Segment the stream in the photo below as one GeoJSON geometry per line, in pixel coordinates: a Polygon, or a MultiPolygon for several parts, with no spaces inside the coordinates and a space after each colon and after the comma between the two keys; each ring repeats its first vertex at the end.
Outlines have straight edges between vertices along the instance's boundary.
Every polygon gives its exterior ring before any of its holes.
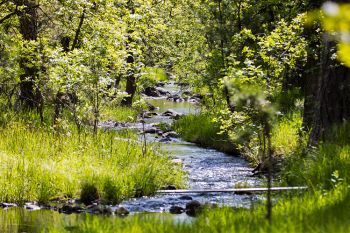
{"type": "MultiPolygon", "coordinates": [[[[188,174],[188,189],[194,189],[198,190],[209,189],[228,189],[243,186],[254,187],[261,186],[262,180],[252,176],[252,170],[247,161],[237,156],[228,155],[213,149],[203,148],[178,138],[171,138],[171,140],[166,142],[161,142],[161,149],[171,156],[176,161],[181,163],[184,169],[188,174]]],[[[260,197],[248,195],[236,195],[228,193],[218,193],[202,194],[181,195],[159,195],[152,197],[146,197],[124,201],[121,206],[125,207],[132,212],[168,212],[171,206],[178,206],[184,208],[188,202],[195,200],[201,203],[212,204],[222,206],[242,207],[248,208],[260,197]]],[[[150,125],[162,122],[171,123],[173,120],[161,114],[170,109],[179,114],[187,114],[199,112],[198,106],[187,101],[181,102],[170,101],[163,97],[155,98],[145,97],[147,102],[159,108],[155,112],[159,114],[149,119],[145,119],[147,129],[150,125]]],[[[181,90],[173,83],[168,83],[163,88],[171,93],[171,95],[181,95],[181,90]]],[[[153,135],[147,133],[147,141],[152,142],[158,142],[162,140],[153,135]]]]}
{"type": "MultiPolygon", "coordinates": [[[[252,170],[247,161],[237,156],[231,156],[213,149],[203,148],[176,137],[171,137],[166,140],[160,136],[153,134],[146,134],[147,142],[160,142],[161,150],[170,156],[173,160],[182,165],[187,174],[188,183],[187,189],[227,189],[237,187],[246,186],[255,187],[262,186],[262,180],[252,176],[252,170]]],[[[188,216],[184,213],[179,215],[169,215],[168,213],[171,207],[178,207],[185,208],[186,204],[194,200],[198,201],[203,204],[249,208],[262,198],[257,195],[239,195],[227,193],[218,193],[202,194],[198,193],[185,195],[175,194],[158,195],[151,197],[134,198],[124,201],[114,208],[120,207],[124,207],[132,214],[147,214],[147,213],[169,217],[181,221],[191,221],[192,218],[188,216]]],[[[8,209],[0,209],[0,232],[40,232],[45,226],[47,222],[60,224],[64,223],[73,224],[86,218],[86,214],[74,214],[70,215],[60,214],[51,210],[41,210],[31,211],[20,208],[12,208],[8,209]]],[[[188,101],[175,102],[164,97],[145,97],[146,101],[154,106],[159,107],[154,111],[158,114],[150,118],[145,119],[145,128],[151,128],[155,124],[162,122],[169,123],[173,121],[170,116],[164,116],[161,114],[170,109],[179,114],[187,114],[199,112],[197,105],[188,101]]],[[[181,94],[182,90],[178,86],[173,83],[169,83],[161,87],[172,95],[181,94]]],[[[144,126],[139,123],[135,123],[126,127],[140,129],[144,126]]],[[[100,125],[103,127],[114,127],[107,124],[100,125]]]]}

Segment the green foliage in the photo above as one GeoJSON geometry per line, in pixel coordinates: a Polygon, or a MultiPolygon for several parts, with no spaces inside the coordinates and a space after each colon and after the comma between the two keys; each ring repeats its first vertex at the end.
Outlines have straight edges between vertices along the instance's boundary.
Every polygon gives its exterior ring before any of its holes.
{"type": "Polygon", "coordinates": [[[346,66],[350,67],[350,44],[349,40],[350,26],[349,27],[350,19],[349,15],[350,9],[350,4],[337,4],[332,2],[328,2],[323,5],[323,11],[324,15],[321,16],[323,27],[325,30],[335,37],[335,39],[339,41],[338,46],[338,50],[337,54],[340,61],[344,62],[346,66]]]}
{"type": "Polygon", "coordinates": [[[139,85],[144,88],[147,87],[155,86],[155,84],[161,81],[164,82],[168,80],[168,77],[164,69],[159,68],[145,67],[143,71],[143,75],[141,76],[139,81],[139,85]]]}
{"type": "MultiPolygon", "coordinates": [[[[237,79],[235,82],[257,85],[264,89],[265,94],[271,98],[281,92],[282,84],[284,80],[288,75],[297,78],[296,71],[298,67],[305,63],[307,53],[306,50],[307,45],[306,41],[303,37],[303,29],[302,25],[305,20],[305,14],[300,14],[291,22],[286,23],[283,19],[277,23],[276,28],[267,34],[260,36],[256,36],[252,34],[251,30],[245,29],[241,31],[242,36],[253,41],[253,45],[249,45],[243,46],[242,55],[238,56],[234,54],[229,58],[230,64],[226,79],[237,79]]],[[[239,43],[247,43],[248,39],[241,42],[239,37],[234,37],[233,40],[239,43]]]]}
{"type": "Polygon", "coordinates": [[[0,202],[8,202],[39,201],[44,202],[59,197],[77,197],[82,189],[87,190],[83,184],[95,185],[100,196],[112,202],[137,195],[141,192],[145,195],[149,195],[159,188],[171,184],[182,187],[182,172],[170,162],[168,158],[157,155],[153,149],[149,147],[147,155],[143,155],[140,145],[132,140],[137,136],[129,132],[129,133],[108,132],[104,133],[101,132],[94,136],[86,131],[79,134],[74,130],[57,135],[54,131],[44,128],[34,128],[23,123],[13,123],[0,129],[0,162],[2,169],[0,169],[0,202]]]}

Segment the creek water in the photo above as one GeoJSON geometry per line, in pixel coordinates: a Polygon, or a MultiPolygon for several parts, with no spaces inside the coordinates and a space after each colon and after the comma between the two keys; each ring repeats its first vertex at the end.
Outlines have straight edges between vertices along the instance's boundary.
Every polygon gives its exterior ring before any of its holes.
{"type": "MultiPolygon", "coordinates": [[[[188,189],[227,189],[239,186],[246,186],[255,187],[261,185],[261,180],[252,176],[252,170],[247,161],[237,156],[228,155],[213,149],[203,148],[192,143],[186,142],[181,139],[174,139],[165,143],[161,143],[161,149],[174,159],[182,164],[183,168],[187,173],[188,183],[188,189]]],[[[168,212],[171,206],[179,206],[184,208],[187,203],[193,200],[196,200],[202,203],[212,204],[222,206],[244,207],[248,208],[255,203],[259,196],[243,195],[236,195],[229,193],[218,193],[200,194],[181,195],[159,195],[151,197],[146,197],[128,200],[120,204],[133,212],[168,212]]],[[[159,108],[156,112],[160,115],[145,120],[146,124],[158,123],[162,122],[171,123],[172,121],[169,117],[165,117],[160,114],[170,109],[181,114],[189,114],[199,112],[199,107],[193,103],[185,102],[176,102],[170,101],[165,98],[146,98],[147,102],[159,108]]],[[[168,83],[162,89],[169,91],[172,96],[176,94],[181,95],[182,90],[173,83],[168,83]]],[[[152,142],[160,141],[152,135],[148,135],[147,140],[152,142]]]]}
{"type": "MultiPolygon", "coordinates": [[[[259,179],[251,176],[252,169],[245,160],[237,156],[228,155],[212,149],[202,148],[192,143],[186,142],[181,139],[173,138],[171,140],[160,144],[162,150],[167,154],[181,163],[187,174],[188,184],[188,189],[221,189],[232,188],[239,186],[261,186],[263,182],[259,179]]],[[[261,197],[252,195],[238,195],[227,193],[211,193],[207,194],[171,195],[171,194],[149,197],[135,198],[123,201],[119,206],[123,206],[133,214],[157,213],[153,216],[169,217],[167,213],[172,206],[185,207],[188,202],[196,200],[202,203],[214,204],[221,206],[228,206],[248,208],[257,201],[261,197]]],[[[87,214],[76,214],[68,215],[60,214],[51,210],[44,210],[30,211],[20,208],[12,208],[7,210],[0,210],[0,232],[29,232],[34,233],[42,231],[47,223],[54,224],[65,224],[69,227],[74,226],[77,222],[86,220],[87,214]]],[[[161,98],[146,98],[146,101],[159,108],[156,112],[160,114],[144,121],[147,127],[153,124],[162,122],[169,123],[173,121],[170,117],[162,116],[161,113],[169,109],[182,114],[196,113],[200,110],[195,104],[187,102],[172,102],[163,97],[161,98]]],[[[169,83],[162,88],[173,94],[181,94],[181,89],[173,83],[169,83]]],[[[171,218],[181,221],[190,221],[191,218],[184,214],[180,215],[170,215],[171,218]]],[[[147,134],[147,142],[159,142],[159,138],[151,134],[147,134]]],[[[140,124],[135,124],[135,128],[140,128],[140,124]]],[[[99,218],[104,218],[100,216],[93,216],[99,218]]]]}

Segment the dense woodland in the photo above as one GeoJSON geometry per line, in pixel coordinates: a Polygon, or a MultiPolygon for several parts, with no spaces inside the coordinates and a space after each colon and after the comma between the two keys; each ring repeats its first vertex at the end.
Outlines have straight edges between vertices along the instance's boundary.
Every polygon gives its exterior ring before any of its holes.
{"type": "MultiPolygon", "coordinates": [[[[211,208],[202,210],[196,221],[190,224],[176,224],[151,218],[129,217],[125,219],[87,219],[87,223],[77,223],[81,232],[349,232],[350,168],[350,67],[350,6],[345,1],[285,0],[90,0],[0,0],[0,202],[9,202],[21,205],[29,201],[48,203],[54,200],[80,198],[86,206],[95,198],[106,204],[116,204],[127,198],[153,195],[162,187],[186,188],[186,175],[178,164],[174,164],[155,143],[138,142],[140,132],[104,130],[99,126],[106,121],[121,123],[144,123],[143,118],[152,108],[144,98],[160,83],[173,82],[190,90],[188,94],[194,96],[200,112],[176,118],[172,125],[161,125],[175,131],[185,140],[231,154],[239,155],[249,161],[256,175],[268,180],[267,186],[307,186],[309,191],[275,196],[271,216],[269,200],[267,217],[264,202],[253,209],[211,208]]],[[[50,232],[62,232],[66,229],[56,227],[49,228],[50,232]]]]}

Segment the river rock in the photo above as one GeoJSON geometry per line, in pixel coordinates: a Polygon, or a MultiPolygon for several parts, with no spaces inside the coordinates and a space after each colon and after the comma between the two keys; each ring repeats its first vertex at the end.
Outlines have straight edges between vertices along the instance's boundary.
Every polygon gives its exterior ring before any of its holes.
{"type": "Polygon", "coordinates": [[[102,208],[102,214],[107,215],[112,215],[113,213],[113,211],[111,207],[105,206],[106,207],[102,208]]]}
{"type": "Polygon", "coordinates": [[[201,211],[202,207],[201,203],[195,200],[194,200],[190,201],[190,202],[186,204],[186,214],[193,217],[195,216],[201,211]]]}
{"type": "Polygon", "coordinates": [[[172,163],[180,165],[184,164],[182,163],[184,162],[180,159],[172,159],[172,161],[171,159],[172,163]]]}
{"type": "Polygon", "coordinates": [[[172,185],[169,185],[164,187],[160,188],[163,190],[176,190],[177,189],[176,186],[172,185]]]}
{"type": "Polygon", "coordinates": [[[171,109],[169,109],[163,113],[162,116],[168,116],[172,118],[174,118],[180,116],[181,116],[181,114],[171,109]]]}
{"type": "Polygon", "coordinates": [[[156,86],[159,87],[164,87],[165,86],[165,82],[159,81],[161,82],[156,83],[156,86]]]}
{"type": "Polygon", "coordinates": [[[185,210],[185,209],[179,206],[171,206],[169,210],[170,213],[173,214],[182,214],[185,210]]]}
{"type": "Polygon", "coordinates": [[[17,205],[13,203],[0,203],[0,208],[8,208],[17,207],[17,205]]]}
{"type": "Polygon", "coordinates": [[[66,205],[62,206],[62,207],[58,209],[59,213],[69,214],[76,213],[81,213],[85,211],[85,209],[78,205],[70,206],[72,205],[66,205]]]}
{"type": "Polygon", "coordinates": [[[195,104],[199,104],[201,100],[200,99],[191,97],[191,98],[188,99],[188,102],[195,104]]]}
{"type": "Polygon", "coordinates": [[[40,206],[36,205],[38,204],[30,203],[26,203],[24,206],[25,209],[32,210],[40,210],[41,209],[40,206]]]}
{"type": "Polygon", "coordinates": [[[173,95],[168,97],[167,100],[173,101],[174,102],[183,102],[184,100],[180,95],[176,94],[173,95]]]}
{"type": "Polygon", "coordinates": [[[158,115],[158,113],[154,112],[143,112],[145,113],[141,113],[139,116],[139,117],[144,118],[151,118],[158,115]]]}
{"type": "Polygon", "coordinates": [[[65,205],[60,208],[58,210],[59,213],[69,214],[73,213],[73,209],[72,206],[68,205],[65,205]]]}
{"type": "Polygon", "coordinates": [[[179,138],[180,137],[179,134],[174,131],[169,131],[171,132],[167,132],[161,135],[164,137],[173,138],[179,138]]]}
{"type": "Polygon", "coordinates": [[[204,97],[203,95],[199,94],[195,94],[190,98],[202,100],[204,97]]]}
{"type": "Polygon", "coordinates": [[[156,107],[153,105],[147,102],[146,105],[147,103],[147,107],[149,111],[155,111],[159,109],[160,108],[156,107]]]}
{"type": "Polygon", "coordinates": [[[155,134],[160,130],[155,127],[152,127],[150,128],[145,129],[144,133],[153,134],[155,134]]]}
{"type": "Polygon", "coordinates": [[[145,96],[156,97],[160,97],[161,95],[157,90],[155,87],[147,87],[143,90],[143,94],[147,95],[145,96]]]}
{"type": "Polygon", "coordinates": [[[157,92],[161,95],[164,96],[170,95],[170,92],[160,87],[156,87],[157,92]]]}
{"type": "Polygon", "coordinates": [[[126,208],[122,207],[118,207],[120,208],[116,209],[115,214],[119,216],[126,216],[130,213],[129,212],[126,208]]]}
{"type": "Polygon", "coordinates": [[[183,195],[185,196],[182,196],[178,199],[183,200],[189,200],[189,201],[193,200],[193,198],[187,195],[183,195]]]}
{"type": "Polygon", "coordinates": [[[103,207],[100,205],[93,204],[93,205],[88,206],[87,208],[87,212],[93,214],[103,214],[103,207]]]}
{"type": "Polygon", "coordinates": [[[189,96],[193,94],[189,91],[184,91],[183,90],[182,95],[189,96]]]}
{"type": "Polygon", "coordinates": [[[162,143],[167,143],[171,142],[171,138],[165,137],[167,138],[162,138],[158,141],[162,143]]]}

